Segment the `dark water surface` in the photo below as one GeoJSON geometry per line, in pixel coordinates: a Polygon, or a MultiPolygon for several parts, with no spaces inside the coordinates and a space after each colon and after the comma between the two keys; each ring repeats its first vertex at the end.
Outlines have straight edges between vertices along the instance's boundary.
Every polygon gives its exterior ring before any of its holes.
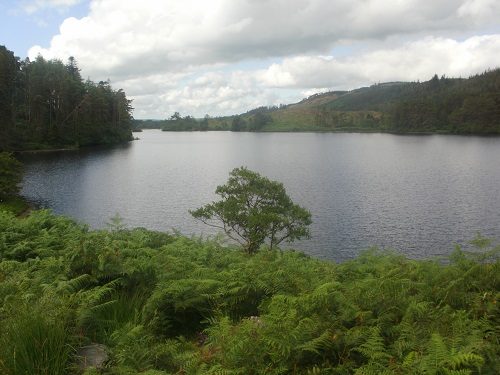
{"type": "Polygon", "coordinates": [[[313,212],[312,240],[293,243],[292,247],[316,257],[340,261],[355,257],[359,250],[372,246],[395,250],[415,259],[448,254],[456,243],[465,244],[479,231],[485,236],[500,239],[500,138],[438,135],[426,136],[400,136],[384,134],[256,133],[209,132],[205,133],[174,133],[148,130],[137,134],[141,139],[122,146],[21,156],[27,167],[22,195],[43,206],[52,208],[55,213],[70,216],[95,228],[103,228],[117,212],[122,216],[127,227],[141,227],[165,231],[178,230],[184,234],[214,234],[212,230],[192,218],[188,212],[217,198],[214,193],[216,186],[226,182],[230,171],[236,167],[245,166],[271,179],[282,182],[293,200],[313,212]]]}

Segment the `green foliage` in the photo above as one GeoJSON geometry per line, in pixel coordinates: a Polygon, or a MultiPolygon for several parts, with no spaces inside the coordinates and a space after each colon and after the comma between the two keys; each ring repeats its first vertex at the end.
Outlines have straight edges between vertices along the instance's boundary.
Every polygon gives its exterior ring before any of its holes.
{"type": "Polygon", "coordinates": [[[369,111],[377,111],[383,113],[378,124],[374,124],[378,129],[401,133],[424,132],[467,133],[499,133],[499,98],[500,69],[496,68],[466,79],[459,78],[455,79],[434,76],[431,80],[422,83],[418,82],[406,83],[398,82],[374,85],[368,88],[353,90],[347,95],[343,95],[325,105],[328,110],[369,111]]]}
{"type": "Polygon", "coordinates": [[[421,133],[465,133],[496,134],[500,133],[499,123],[500,112],[500,69],[497,68],[465,79],[459,78],[434,77],[426,82],[398,82],[380,83],[368,87],[347,91],[338,91],[312,95],[298,103],[279,107],[260,107],[241,115],[216,119],[218,124],[233,122],[232,131],[277,131],[368,132],[421,133]]]}
{"type": "Polygon", "coordinates": [[[205,124],[202,127],[202,123],[198,122],[194,117],[187,115],[189,116],[182,117],[179,112],[175,112],[170,118],[169,120],[164,121],[161,127],[162,131],[191,131],[206,130],[205,124]]]}
{"type": "Polygon", "coordinates": [[[249,131],[259,131],[263,129],[268,123],[272,122],[272,118],[269,114],[265,114],[261,112],[256,112],[250,119],[249,127],[249,131]]]}
{"type": "Polygon", "coordinates": [[[232,239],[244,246],[247,253],[255,253],[263,243],[267,240],[271,249],[277,246],[283,241],[291,242],[296,239],[306,238],[310,236],[307,226],[311,224],[311,214],[306,209],[293,203],[286,193],[282,183],[272,181],[244,167],[240,167],[231,171],[228,183],[217,187],[216,192],[222,199],[190,212],[194,217],[211,226],[222,229],[232,239]]]}
{"type": "Polygon", "coordinates": [[[236,132],[244,131],[247,130],[247,126],[246,122],[243,118],[239,116],[236,116],[232,118],[231,125],[231,131],[236,132]]]}
{"type": "Polygon", "coordinates": [[[19,191],[20,186],[18,185],[22,182],[23,174],[23,165],[19,161],[15,159],[11,153],[5,152],[0,152],[0,201],[6,198],[6,197],[16,195],[19,191]]]}
{"type": "Polygon", "coordinates": [[[133,119],[132,121],[132,125],[133,131],[142,131],[142,129],[161,129],[164,122],[164,120],[153,120],[149,119],[145,120],[137,119],[133,119]]]}
{"type": "Polygon", "coordinates": [[[0,212],[0,374],[54,374],[77,373],[76,348],[95,342],[108,346],[109,361],[103,369],[86,370],[86,374],[451,374],[496,374],[500,365],[500,278],[500,246],[478,235],[470,241],[478,250],[469,253],[458,246],[446,258],[415,261],[393,253],[369,249],[354,259],[340,264],[312,258],[292,250],[280,251],[263,245],[259,252],[250,256],[233,245],[225,246],[217,239],[191,238],[141,229],[96,230],[92,231],[68,218],[55,216],[46,210],[39,210],[22,220],[0,212]]]}
{"type": "Polygon", "coordinates": [[[29,216],[25,219],[15,219],[11,213],[0,212],[0,231],[2,234],[0,237],[0,260],[15,260],[24,262],[28,259],[33,259],[37,258],[42,259],[53,256],[57,256],[61,251],[65,251],[69,241],[79,239],[87,229],[77,225],[75,221],[66,217],[57,218],[51,214],[50,210],[37,210],[31,212],[29,216]]]}
{"type": "Polygon", "coordinates": [[[114,231],[120,231],[124,229],[125,229],[124,218],[118,213],[116,213],[114,217],[112,217],[108,223],[106,223],[109,228],[114,231]]]}
{"type": "Polygon", "coordinates": [[[15,375],[27,374],[54,375],[67,373],[70,367],[70,360],[73,351],[71,345],[73,340],[65,322],[51,316],[49,311],[38,311],[31,306],[25,305],[16,310],[14,315],[2,319],[2,327],[0,331],[0,372],[15,375]]]}
{"type": "Polygon", "coordinates": [[[15,215],[20,215],[27,211],[30,207],[30,203],[21,197],[17,196],[10,196],[1,200],[0,201],[0,211],[3,211],[11,213],[15,215]]]}
{"type": "Polygon", "coordinates": [[[15,90],[16,74],[20,66],[18,59],[15,57],[13,52],[6,49],[5,46],[0,46],[0,150],[6,150],[11,141],[10,136],[10,132],[12,125],[13,109],[11,103],[12,103],[15,90]]]}
{"type": "Polygon", "coordinates": [[[135,325],[130,323],[125,325],[121,328],[114,331],[111,337],[114,344],[114,348],[112,354],[114,353],[115,363],[119,366],[127,367],[133,369],[136,373],[140,373],[144,371],[149,370],[153,367],[150,349],[151,343],[153,338],[142,325],[135,325]]]}
{"type": "Polygon", "coordinates": [[[42,150],[58,148],[72,148],[85,145],[117,143],[131,140],[132,106],[122,90],[114,91],[108,81],[102,81],[97,84],[89,80],[83,82],[76,60],[71,56],[65,65],[59,60],[46,60],[40,55],[33,61],[27,60],[21,61],[4,47],[0,45],[0,120],[1,126],[0,143],[0,150],[42,150]]]}

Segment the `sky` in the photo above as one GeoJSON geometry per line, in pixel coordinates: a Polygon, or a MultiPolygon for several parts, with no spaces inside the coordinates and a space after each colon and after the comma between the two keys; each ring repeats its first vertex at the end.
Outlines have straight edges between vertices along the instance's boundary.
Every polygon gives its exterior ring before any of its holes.
{"type": "Polygon", "coordinates": [[[167,119],[177,111],[183,116],[220,116],[240,114],[258,107],[295,103],[315,93],[339,90],[350,90],[383,82],[402,81],[428,81],[433,75],[465,78],[500,66],[500,0],[124,0],[0,0],[0,43],[22,59],[28,57],[33,60],[39,54],[48,59],[59,59],[66,62],[71,55],[76,59],[83,78],[97,82],[109,79],[114,90],[123,89],[129,99],[133,99],[134,117],[138,119],[167,119]]]}

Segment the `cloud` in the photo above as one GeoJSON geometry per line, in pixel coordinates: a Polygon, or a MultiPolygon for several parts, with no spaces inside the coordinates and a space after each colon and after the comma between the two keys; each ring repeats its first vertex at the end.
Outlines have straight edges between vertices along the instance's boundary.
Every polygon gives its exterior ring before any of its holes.
{"type": "Polygon", "coordinates": [[[488,24],[496,22],[498,25],[498,14],[500,14],[500,3],[496,0],[467,0],[463,1],[457,11],[458,16],[469,21],[476,25],[480,25],[484,23],[488,24]]]}
{"type": "MultiPolygon", "coordinates": [[[[396,34],[419,34],[424,30],[446,29],[450,32],[464,32],[464,20],[480,18],[484,27],[493,22],[490,13],[479,11],[480,0],[466,1],[446,0],[425,5],[420,2],[408,0],[395,3],[382,0],[266,0],[213,0],[209,2],[202,0],[169,1],[159,2],[155,0],[107,0],[103,1],[92,1],[89,15],[81,19],[68,18],[61,27],[61,33],[53,39],[49,49],[35,48],[31,53],[41,52],[45,55],[62,56],[71,53],[91,64],[98,71],[123,71],[122,66],[137,73],[157,69],[161,66],[174,69],[185,66],[196,66],[221,62],[232,63],[250,58],[254,59],[287,56],[296,54],[329,52],[339,42],[346,39],[368,40],[386,38],[396,34]]],[[[491,11],[500,10],[495,1],[481,0],[491,11]]]]}
{"type": "Polygon", "coordinates": [[[307,89],[318,87],[329,87],[333,89],[350,89],[378,82],[395,81],[406,81],[429,80],[434,74],[458,77],[467,77],[473,73],[479,73],[489,68],[495,68],[492,63],[499,64],[498,53],[500,49],[500,34],[471,37],[461,42],[447,38],[428,38],[405,44],[396,48],[385,48],[359,53],[357,55],[338,58],[331,56],[302,56],[285,59],[282,63],[271,65],[268,69],[259,71],[257,75],[261,83],[266,86],[307,89]]]}
{"type": "MultiPolygon", "coordinates": [[[[208,114],[212,116],[238,114],[249,109],[271,104],[279,99],[272,91],[259,85],[252,71],[234,71],[230,72],[212,71],[199,76],[195,76],[184,79],[182,85],[158,90],[131,97],[134,101],[135,113],[135,118],[167,118],[177,111],[184,115],[193,115],[200,117],[208,114]]],[[[157,77],[159,81],[168,82],[167,77],[157,77]]]]}
{"type": "MultiPolygon", "coordinates": [[[[157,1],[153,0],[93,0],[90,4],[90,12],[85,18],[67,18],[47,49],[37,46],[30,49],[29,56],[33,58],[39,53],[48,58],[66,59],[73,55],[82,67],[84,76],[94,80],[109,79],[135,99],[136,117],[139,113],[157,116],[178,106],[175,111],[196,113],[227,114],[245,111],[255,106],[275,104],[283,100],[282,94],[286,91],[288,99],[296,99],[303,92],[317,88],[352,88],[379,81],[428,79],[435,73],[466,76],[499,60],[491,51],[498,50],[498,23],[495,15],[500,14],[500,2],[493,0],[445,0],[424,3],[414,0],[391,2],[383,0],[211,0],[157,1]],[[357,48],[344,55],[340,52],[354,43],[357,48]],[[300,90],[290,96],[288,89],[300,90]],[[152,113],[152,102],[159,110],[152,113]]],[[[57,1],[40,0],[31,4],[57,4],[57,1]]]]}

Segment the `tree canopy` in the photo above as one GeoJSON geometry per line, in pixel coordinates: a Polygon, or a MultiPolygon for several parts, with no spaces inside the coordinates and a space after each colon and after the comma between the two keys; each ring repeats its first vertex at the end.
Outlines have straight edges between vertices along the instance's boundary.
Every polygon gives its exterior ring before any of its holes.
{"type": "Polygon", "coordinates": [[[321,106],[318,112],[323,125],[334,128],[342,126],[389,131],[397,133],[428,132],[459,133],[484,133],[491,134],[500,133],[500,69],[497,68],[465,79],[433,76],[429,81],[421,82],[397,82],[377,84],[367,88],[357,89],[341,95],[321,106]],[[364,117],[355,122],[352,113],[365,113],[364,117]],[[374,111],[369,118],[367,111],[374,111]]]}
{"type": "Polygon", "coordinates": [[[244,167],[232,169],[227,184],[216,187],[216,193],[220,196],[221,200],[204,206],[196,210],[190,212],[194,218],[201,220],[205,224],[222,229],[232,239],[241,244],[248,253],[255,253],[261,245],[267,242],[272,249],[284,241],[290,242],[297,239],[310,237],[310,233],[307,227],[312,223],[311,213],[301,206],[294,204],[286,192],[282,183],[272,181],[244,167]]]}
{"type": "Polygon", "coordinates": [[[57,59],[47,60],[40,55],[34,60],[21,60],[5,47],[0,45],[0,150],[14,150],[64,148],[98,144],[116,143],[131,140],[132,136],[131,132],[132,112],[131,102],[122,90],[113,90],[108,80],[96,83],[88,79],[83,81],[75,58],[70,56],[66,64],[57,59]]]}
{"type": "Polygon", "coordinates": [[[429,81],[377,83],[369,87],[360,88],[349,91],[335,91],[315,94],[295,104],[256,108],[241,115],[216,118],[211,123],[212,129],[216,126],[233,131],[282,131],[374,132],[411,133],[485,134],[500,134],[500,67],[466,78],[452,78],[434,75],[429,81]]]}
{"type": "Polygon", "coordinates": [[[162,125],[162,131],[190,131],[199,130],[199,123],[194,117],[187,115],[189,116],[182,117],[179,112],[175,112],[169,119],[164,121],[162,125]]]}

